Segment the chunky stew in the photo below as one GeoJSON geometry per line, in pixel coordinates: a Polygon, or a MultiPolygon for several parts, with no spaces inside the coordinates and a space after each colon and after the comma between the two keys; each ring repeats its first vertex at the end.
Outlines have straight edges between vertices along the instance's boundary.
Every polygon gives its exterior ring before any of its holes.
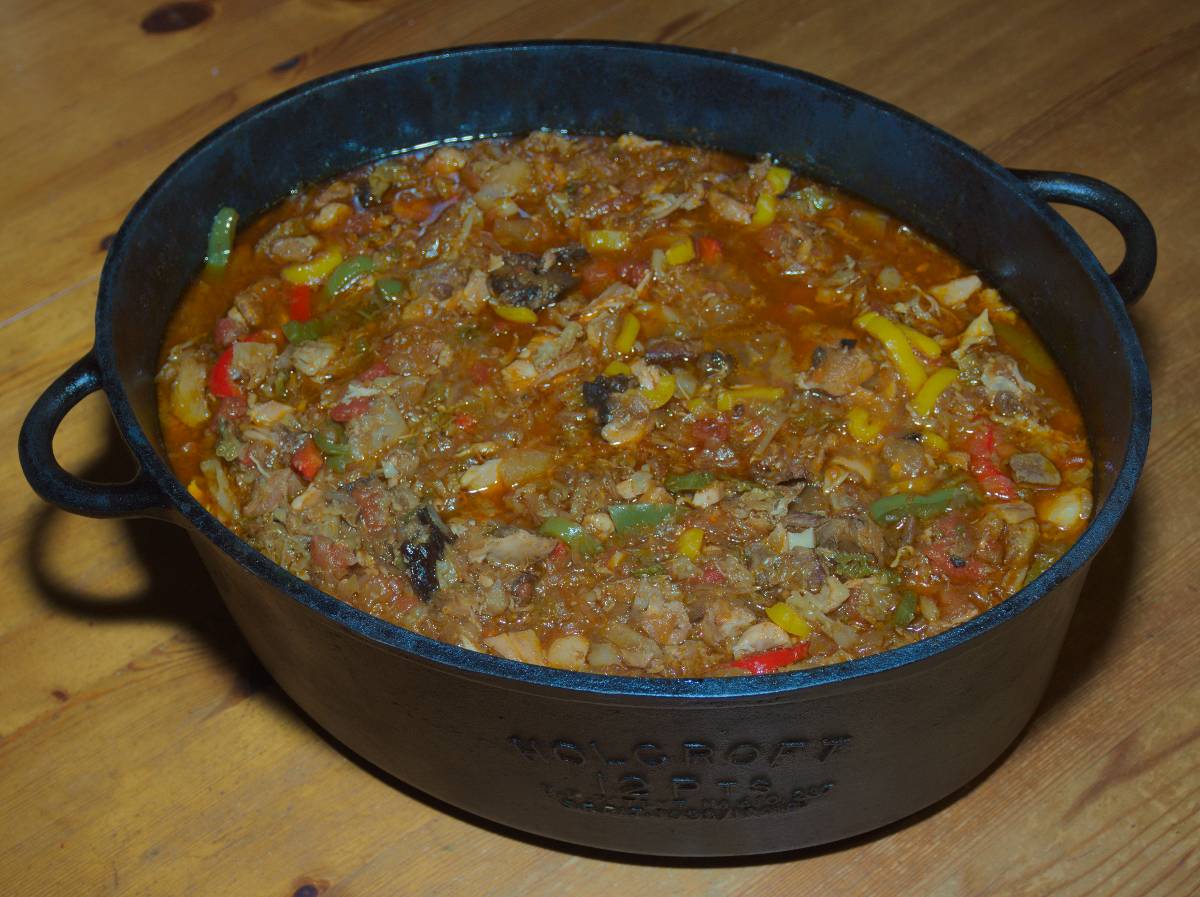
{"type": "Polygon", "coordinates": [[[1061,373],[1029,327],[992,287],[922,235],[872,206],[772,163],[625,135],[618,139],[537,132],[520,139],[474,141],[396,156],[295,193],[244,228],[232,208],[215,212],[207,261],[169,325],[158,380],[162,426],[172,465],[193,496],[240,536],[297,576],[362,610],[437,639],[528,663],[611,674],[665,676],[751,675],[837,662],[904,645],[961,623],[1010,596],[1060,556],[1083,531],[1092,509],[1092,463],[1078,411],[1061,373]]]}

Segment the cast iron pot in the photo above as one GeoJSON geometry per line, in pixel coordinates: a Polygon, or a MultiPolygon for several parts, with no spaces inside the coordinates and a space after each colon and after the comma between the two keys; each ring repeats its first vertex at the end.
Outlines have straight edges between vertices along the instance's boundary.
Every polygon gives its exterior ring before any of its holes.
{"type": "Polygon", "coordinates": [[[1076,175],[1008,171],[944,133],[884,103],[799,71],[728,55],[648,45],[558,42],[484,46],[431,53],[346,71],[302,86],[243,114],[183,154],[138,201],[113,241],[99,287],[94,348],[39,398],[20,433],[20,457],[29,483],[47,501],[85,516],[156,516],[186,527],[248,642],[277,681],[324,729],[370,762],[448,803],[510,826],[580,845],[651,854],[724,855],[770,852],[833,841],[886,824],[937,801],[981,773],[1023,729],[1044,690],[1090,562],[1126,508],[1144,460],[1151,419],[1147,369],[1125,309],[1148,285],[1156,261],[1151,224],[1128,197],[1106,184],[1076,175]],[[161,339],[173,308],[201,263],[214,210],[229,204],[248,217],[269,207],[299,183],[316,181],[404,147],[487,134],[517,134],[542,127],[586,133],[636,133],[754,155],[769,150],[783,163],[857,194],[924,230],[1001,287],[1051,347],[1079,397],[1096,459],[1096,514],[1084,536],[1061,560],[1010,600],[950,632],[877,656],[809,671],[740,678],[673,680],[610,677],[537,668],[432,641],[364,614],[288,574],[226,529],[187,494],[164,460],[153,385],[161,339]],[[101,388],[141,473],[120,485],[86,483],[63,470],[52,454],[52,434],[70,407],[101,388]],[[1126,259],[1111,278],[1047,201],[1084,205],[1109,219],[1126,239],[1126,259]]]}

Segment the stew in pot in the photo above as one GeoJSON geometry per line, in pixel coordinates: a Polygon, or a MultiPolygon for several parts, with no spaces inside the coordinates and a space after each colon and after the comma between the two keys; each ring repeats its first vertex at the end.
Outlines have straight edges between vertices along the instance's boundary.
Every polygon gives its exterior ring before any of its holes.
{"type": "Polygon", "coordinates": [[[244,539],[286,569],[355,607],[434,638],[533,664],[621,675],[696,676],[758,674],[842,661],[902,645],[959,624],[1010,596],[1067,550],[1092,513],[1092,463],[1076,404],[1048,352],[1003,297],[945,251],[881,211],[775,164],[625,135],[617,139],[536,132],[522,139],[474,141],[396,156],[295,193],[244,229],[231,208],[215,214],[207,262],[170,322],[158,380],[161,422],[172,465],[193,496],[244,539]]]}

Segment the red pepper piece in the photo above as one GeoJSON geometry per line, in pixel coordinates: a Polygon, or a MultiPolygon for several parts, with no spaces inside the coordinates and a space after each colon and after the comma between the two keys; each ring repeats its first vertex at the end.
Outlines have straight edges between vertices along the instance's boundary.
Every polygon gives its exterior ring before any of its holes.
{"type": "Polygon", "coordinates": [[[455,416],[453,422],[460,430],[469,431],[474,429],[478,422],[476,418],[472,415],[464,412],[455,416]]]}
{"type": "Polygon", "coordinates": [[[332,420],[340,423],[344,423],[354,419],[369,410],[371,402],[371,396],[360,396],[333,406],[330,410],[329,415],[332,420]]]}
{"type": "Polygon", "coordinates": [[[989,422],[980,426],[971,437],[967,444],[971,471],[979,481],[985,492],[990,497],[1010,501],[1018,498],[1015,483],[1000,470],[995,459],[995,450],[996,438],[994,425],[989,422]]]}
{"type": "Polygon", "coordinates": [[[297,284],[292,286],[289,298],[289,316],[292,320],[302,323],[309,321],[313,315],[312,300],[312,288],[306,284],[297,284]]]}
{"type": "Polygon", "coordinates": [[[808,656],[809,646],[808,642],[801,643],[761,652],[733,661],[732,665],[755,674],[762,674],[772,672],[802,660],[808,656]]]}
{"type": "Polygon", "coordinates": [[[296,450],[291,459],[291,466],[294,471],[307,481],[311,481],[324,465],[324,458],[313,440],[309,437],[300,448],[296,450]]]}
{"type": "Polygon", "coordinates": [[[710,562],[703,567],[700,578],[703,582],[711,584],[718,584],[726,582],[726,577],[716,564],[710,562]]]}
{"type": "Polygon", "coordinates": [[[231,368],[233,353],[232,346],[223,351],[210,371],[209,380],[209,391],[218,398],[230,398],[242,396],[241,391],[232,378],[231,368]]]}
{"type": "Polygon", "coordinates": [[[697,245],[698,253],[702,262],[709,264],[715,263],[721,259],[723,250],[720,241],[712,237],[704,236],[697,239],[697,245]]]}

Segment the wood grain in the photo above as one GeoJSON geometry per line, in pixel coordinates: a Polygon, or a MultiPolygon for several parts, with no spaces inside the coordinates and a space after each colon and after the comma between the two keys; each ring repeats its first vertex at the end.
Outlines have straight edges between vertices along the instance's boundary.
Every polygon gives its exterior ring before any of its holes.
{"type": "MultiPolygon", "coordinates": [[[[11,577],[0,601],[0,859],[7,891],[23,894],[456,895],[595,895],[646,890],[697,895],[1194,895],[1200,892],[1200,595],[1196,582],[1200,424],[1194,385],[1200,375],[1194,281],[1200,264],[1200,5],[1180,0],[1096,4],[1081,0],[868,2],[555,0],[225,1],[196,27],[152,36],[138,27],[153,3],[13,0],[0,11],[3,56],[0,202],[6,225],[0,248],[0,375],[6,386],[0,421],[11,442],[0,464],[0,488],[11,498],[0,521],[0,558],[11,577]],[[1047,697],[1026,734],[996,767],[953,799],[887,830],[824,849],[751,862],[654,862],[575,851],[473,821],[371,774],[321,735],[267,678],[234,629],[183,534],[161,524],[82,520],[43,506],[24,485],[12,448],[20,421],[40,389],[90,346],[94,292],[106,242],[141,191],[182,150],[231,115],[296,83],[345,66],[441,46],[532,37],[605,37],[662,41],[740,52],[808,69],[897,103],[1013,166],[1075,169],[1109,180],[1137,197],[1159,229],[1159,277],[1134,316],[1157,389],[1150,462],[1132,510],[1096,563],[1047,697]]],[[[93,396],[68,418],[56,443],[66,465],[98,477],[118,477],[128,468],[102,399],[93,396]]],[[[1110,266],[1120,258],[1119,238],[1096,217],[1070,210],[1067,215],[1110,266]]]]}

